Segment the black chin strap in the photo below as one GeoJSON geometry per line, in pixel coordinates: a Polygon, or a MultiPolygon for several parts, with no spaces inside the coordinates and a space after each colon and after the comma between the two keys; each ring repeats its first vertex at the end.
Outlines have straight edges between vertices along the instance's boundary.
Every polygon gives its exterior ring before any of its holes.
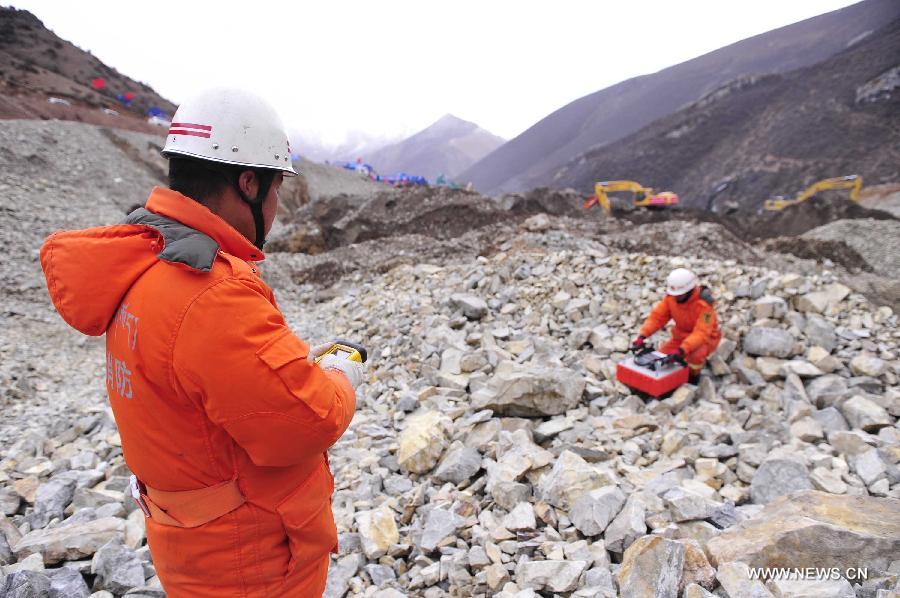
{"type": "Polygon", "coordinates": [[[239,181],[235,181],[234,185],[240,197],[250,207],[254,220],[256,237],[254,243],[255,246],[262,251],[265,241],[265,226],[262,209],[263,202],[267,196],[272,184],[275,175],[274,171],[264,170],[253,170],[257,177],[259,186],[256,198],[251,198],[243,192],[239,185],[239,181]]]}

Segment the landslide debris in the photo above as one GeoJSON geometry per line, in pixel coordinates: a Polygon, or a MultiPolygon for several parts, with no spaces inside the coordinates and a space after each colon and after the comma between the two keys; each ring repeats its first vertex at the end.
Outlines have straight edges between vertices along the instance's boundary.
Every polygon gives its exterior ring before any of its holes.
{"type": "MultiPolygon", "coordinates": [[[[292,329],[309,342],[344,336],[364,342],[371,355],[354,422],[328,454],[335,477],[334,509],[340,552],[332,557],[326,597],[466,596],[511,598],[617,596],[665,586],[676,595],[783,593],[782,582],[750,580],[746,566],[821,566],[822,545],[836,563],[868,568],[868,580],[828,580],[813,593],[866,596],[896,589],[900,506],[900,328],[896,312],[849,288],[840,269],[771,252],[716,222],[673,221],[641,224],[582,211],[577,194],[538,191],[485,204],[480,196],[432,190],[398,197],[344,198],[300,207],[342,244],[316,255],[274,252],[261,264],[292,329]],[[665,276],[675,266],[692,267],[712,289],[724,336],[701,381],[659,401],[640,397],[616,381],[614,371],[639,323],[662,293],[665,276]],[[358,212],[370,200],[374,214],[358,212]]],[[[164,595],[146,544],[143,516],[129,497],[121,442],[104,395],[105,359],[102,339],[84,337],[67,327],[49,303],[36,255],[43,236],[56,229],[114,223],[157,182],[151,171],[94,127],[65,123],[15,123],[0,127],[0,235],[7,253],[0,266],[3,299],[0,374],[0,595],[65,595],[164,595]]],[[[841,221],[813,230],[810,237],[832,239],[850,234],[841,221]]],[[[872,240],[852,247],[869,262],[882,259],[872,240]]],[[[894,220],[849,220],[859,234],[894,220]]]]}

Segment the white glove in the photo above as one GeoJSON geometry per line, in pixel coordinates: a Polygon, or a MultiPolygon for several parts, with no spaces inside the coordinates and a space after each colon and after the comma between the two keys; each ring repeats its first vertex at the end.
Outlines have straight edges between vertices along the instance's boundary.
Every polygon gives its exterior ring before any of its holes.
{"type": "Polygon", "coordinates": [[[341,371],[346,377],[355,390],[363,382],[364,376],[364,368],[363,364],[332,354],[327,354],[319,362],[319,366],[324,370],[331,369],[341,371]]]}
{"type": "Polygon", "coordinates": [[[321,344],[311,347],[310,347],[308,356],[307,358],[310,363],[313,363],[316,358],[325,353],[334,345],[334,342],[327,343],[321,344]]]}

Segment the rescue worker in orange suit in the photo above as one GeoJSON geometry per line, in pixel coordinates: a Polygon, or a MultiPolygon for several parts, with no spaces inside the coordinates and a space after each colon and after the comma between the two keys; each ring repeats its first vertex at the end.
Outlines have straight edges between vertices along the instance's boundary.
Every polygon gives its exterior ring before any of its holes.
{"type": "Polygon", "coordinates": [[[160,579],[169,597],[321,597],[325,587],[330,554],[338,548],[331,503],[334,485],[326,451],[344,433],[355,411],[356,389],[364,379],[363,365],[329,353],[318,363],[314,362],[332,343],[311,348],[290,330],[259,270],[263,244],[275,217],[283,176],[294,176],[287,135],[277,113],[258,96],[237,90],[219,89],[204,93],[178,107],[163,152],[169,162],[169,188],[153,188],[145,206],[132,212],[122,224],[53,234],[42,247],[41,259],[48,287],[57,310],[69,324],[87,335],[106,335],[106,385],[138,503],[145,515],[149,548],[160,579]]]}
{"type": "Polygon", "coordinates": [[[671,360],[685,362],[690,369],[689,376],[690,382],[695,383],[699,381],[700,374],[707,358],[718,346],[721,336],[711,294],[707,288],[698,286],[698,277],[692,272],[682,267],[672,271],[667,278],[667,294],[653,309],[641,328],[637,337],[632,344],[632,348],[639,349],[643,346],[646,339],[666,326],[671,319],[675,321],[671,338],[659,348],[661,352],[671,356],[671,360]]]}

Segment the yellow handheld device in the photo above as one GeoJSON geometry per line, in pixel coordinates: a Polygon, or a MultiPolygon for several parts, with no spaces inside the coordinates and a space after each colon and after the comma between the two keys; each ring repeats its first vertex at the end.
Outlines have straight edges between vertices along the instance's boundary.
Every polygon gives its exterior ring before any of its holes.
{"type": "Polygon", "coordinates": [[[367,359],[367,351],[362,345],[348,341],[342,340],[338,340],[323,354],[314,359],[317,364],[325,355],[334,354],[340,357],[353,361],[361,363],[365,363],[367,359]]]}

